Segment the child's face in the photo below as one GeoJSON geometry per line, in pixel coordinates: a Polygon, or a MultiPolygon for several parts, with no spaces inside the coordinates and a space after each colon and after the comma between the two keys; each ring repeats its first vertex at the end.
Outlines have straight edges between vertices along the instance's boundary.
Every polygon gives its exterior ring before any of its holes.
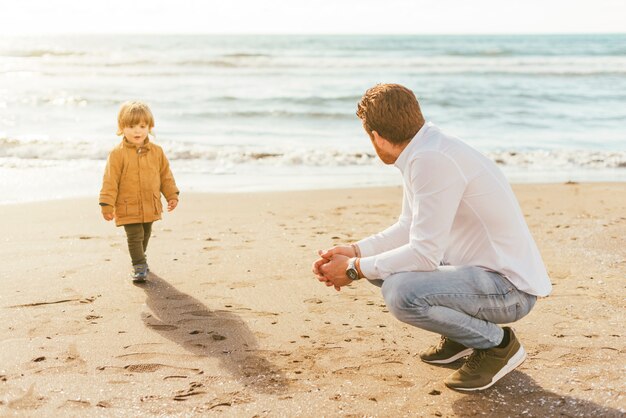
{"type": "Polygon", "coordinates": [[[150,128],[146,123],[142,122],[132,126],[128,126],[123,128],[123,134],[126,139],[130,142],[136,145],[142,145],[145,139],[147,138],[150,128]]]}

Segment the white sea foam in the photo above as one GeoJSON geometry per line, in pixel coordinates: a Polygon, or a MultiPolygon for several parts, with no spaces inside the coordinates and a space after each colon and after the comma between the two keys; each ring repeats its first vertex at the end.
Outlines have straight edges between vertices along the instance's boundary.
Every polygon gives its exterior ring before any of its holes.
{"type": "MultiPolygon", "coordinates": [[[[203,163],[217,164],[296,167],[301,166],[321,167],[344,166],[360,166],[376,164],[377,158],[373,150],[366,152],[355,152],[347,147],[321,147],[285,146],[273,148],[261,146],[219,146],[196,143],[165,142],[160,144],[171,161],[190,162],[197,167],[203,163]]],[[[43,139],[9,139],[0,137],[0,167],[35,167],[59,165],[65,165],[67,161],[90,160],[105,160],[111,148],[108,144],[101,141],[54,141],[43,139]]],[[[485,154],[501,166],[548,169],[577,168],[589,169],[596,168],[622,168],[626,170],[626,151],[611,151],[572,149],[561,149],[557,150],[522,150],[486,151],[485,154]]]]}
{"type": "MultiPolygon", "coordinates": [[[[233,192],[399,185],[401,179],[394,167],[383,165],[373,152],[355,152],[345,147],[290,147],[275,148],[244,146],[209,146],[205,144],[167,142],[162,144],[180,186],[184,192],[233,192]]],[[[41,139],[8,140],[0,138],[0,204],[5,203],[97,195],[106,158],[109,148],[97,141],[52,142],[41,139]]],[[[501,167],[512,182],[576,181],[626,181],[626,152],[578,150],[535,151],[498,151],[485,153],[501,167]]]]}

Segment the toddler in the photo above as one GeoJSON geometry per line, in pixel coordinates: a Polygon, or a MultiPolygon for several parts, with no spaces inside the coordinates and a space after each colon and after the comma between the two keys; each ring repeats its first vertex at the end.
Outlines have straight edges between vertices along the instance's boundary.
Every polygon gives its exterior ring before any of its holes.
{"type": "Polygon", "coordinates": [[[99,201],[104,219],[110,221],[115,218],[116,226],[124,226],[133,267],[132,278],[134,282],[141,282],[145,280],[149,271],[145,253],[151,233],[152,222],[161,219],[162,210],[161,193],[165,196],[168,204],[168,211],[174,210],[178,203],[179,192],[169,166],[169,163],[161,147],[150,141],[149,135],[154,127],[154,118],[148,106],[142,102],[130,101],[121,106],[118,116],[118,128],[117,135],[123,136],[121,142],[110,152],[105,169],[99,201]]]}

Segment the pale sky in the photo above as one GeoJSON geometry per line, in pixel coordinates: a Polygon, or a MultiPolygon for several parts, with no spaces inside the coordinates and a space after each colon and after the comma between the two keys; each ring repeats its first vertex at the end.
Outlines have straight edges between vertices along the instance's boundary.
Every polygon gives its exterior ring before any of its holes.
{"type": "Polygon", "coordinates": [[[307,1],[289,0],[0,0],[0,34],[91,33],[160,33],[267,34],[301,33],[312,34],[410,34],[573,33],[626,33],[626,0],[311,0],[307,1]]]}

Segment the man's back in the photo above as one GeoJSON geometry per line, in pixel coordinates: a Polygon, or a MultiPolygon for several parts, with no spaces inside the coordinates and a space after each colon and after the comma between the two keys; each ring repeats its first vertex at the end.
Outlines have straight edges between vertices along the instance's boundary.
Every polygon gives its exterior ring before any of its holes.
{"type": "MultiPolygon", "coordinates": [[[[442,220],[451,222],[449,232],[443,246],[442,263],[454,265],[472,265],[499,272],[504,275],[521,290],[536,295],[544,296],[550,293],[551,287],[543,262],[525,221],[517,200],[505,177],[495,163],[457,138],[447,135],[432,124],[426,124],[402,153],[407,152],[406,158],[397,163],[404,176],[406,197],[414,215],[425,205],[422,210],[429,210],[427,200],[432,199],[436,205],[438,195],[445,195],[443,188],[458,189],[460,201],[440,202],[442,206],[459,203],[457,207],[450,211],[451,220],[442,220]]],[[[444,207],[433,208],[434,216],[448,216],[444,207]]],[[[435,225],[424,225],[426,231],[435,225]]],[[[428,221],[438,222],[435,218],[428,221]]]]}

